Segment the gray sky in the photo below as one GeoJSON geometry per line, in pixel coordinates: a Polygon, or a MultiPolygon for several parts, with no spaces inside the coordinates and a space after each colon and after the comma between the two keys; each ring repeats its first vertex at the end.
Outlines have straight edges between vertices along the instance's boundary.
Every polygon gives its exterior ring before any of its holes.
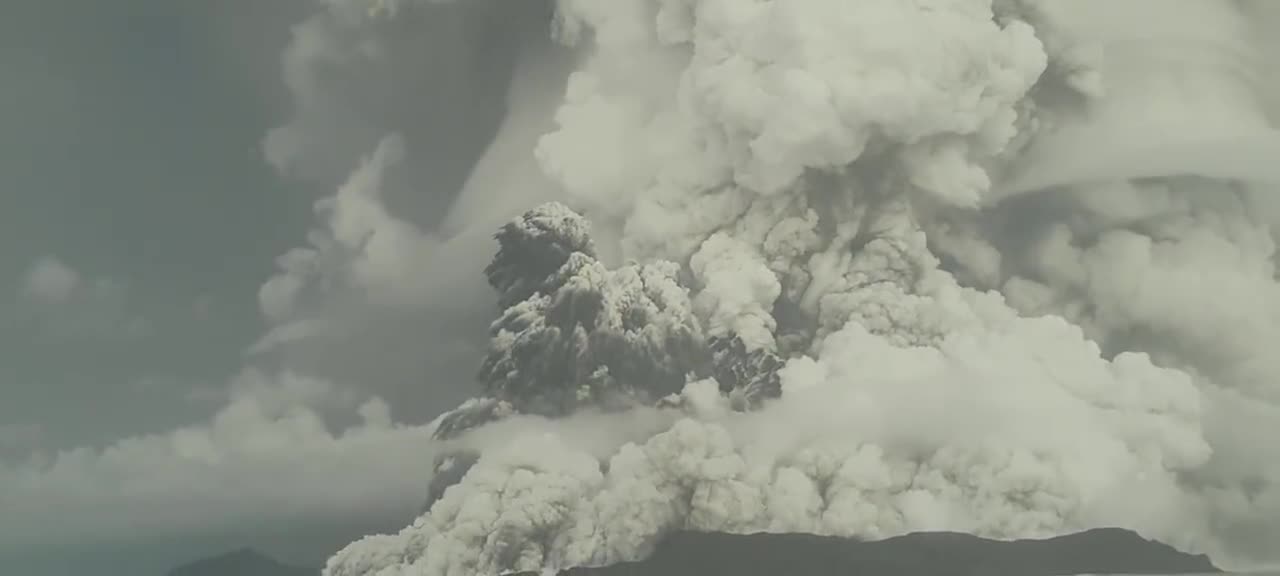
{"type": "Polygon", "coordinates": [[[58,449],[124,435],[162,430],[209,409],[193,391],[225,379],[240,364],[240,348],[260,330],[255,295],[273,260],[306,229],[310,199],[301,185],[276,178],[255,149],[266,127],[287,111],[288,95],[279,82],[275,56],[289,39],[282,27],[300,17],[300,2],[244,3],[173,2],[160,0],[101,3],[40,0],[8,3],[0,20],[0,62],[7,78],[0,99],[0,199],[0,281],[7,294],[0,301],[0,381],[6,401],[0,405],[0,426],[39,427],[39,445],[58,449]],[[46,310],[20,295],[25,276],[43,259],[56,259],[79,277],[72,297],[80,309],[46,310]],[[132,334],[121,325],[137,323],[132,334]]]}
{"type": "MultiPolygon", "coordinates": [[[[28,574],[63,574],[87,563],[142,574],[187,557],[252,541],[286,556],[313,557],[370,528],[392,529],[405,519],[389,508],[335,527],[283,507],[256,517],[231,514],[202,533],[162,538],[173,526],[113,513],[106,495],[86,503],[58,502],[58,512],[29,493],[57,498],[50,471],[22,496],[22,472],[50,465],[75,482],[99,484],[121,465],[126,479],[172,473],[176,429],[190,427],[212,438],[261,423],[228,414],[228,399],[247,398],[274,423],[290,408],[304,405],[325,420],[313,435],[337,462],[355,453],[336,439],[343,426],[359,420],[354,407],[373,395],[384,398],[396,421],[419,424],[468,395],[489,300],[475,263],[453,268],[466,290],[440,283],[429,258],[470,258],[487,248],[487,237],[465,250],[433,249],[435,241],[424,235],[425,260],[422,298],[383,300],[368,285],[332,287],[311,277],[298,311],[279,321],[264,319],[258,292],[278,272],[277,257],[308,244],[308,233],[335,234],[314,202],[335,194],[382,137],[397,131],[407,144],[407,159],[381,175],[381,203],[428,235],[439,222],[500,123],[521,20],[536,21],[540,8],[498,12],[493,2],[473,3],[474,9],[432,8],[377,33],[390,57],[354,65],[333,65],[328,56],[353,53],[362,31],[343,29],[338,19],[312,18],[310,30],[321,42],[298,41],[290,56],[291,29],[318,11],[318,3],[296,0],[209,2],[162,0],[108,2],[21,0],[0,7],[0,127],[0,376],[0,466],[0,497],[1,515],[0,541],[26,542],[24,554],[0,545],[0,557],[18,555],[28,574]],[[249,357],[245,352],[265,334],[302,319],[335,327],[249,357]],[[100,514],[100,531],[60,532],[52,515],[100,514]],[[56,456],[84,448],[81,460],[56,456]],[[134,536],[98,538],[113,531],[134,536]]],[[[371,441],[412,447],[405,437],[388,432],[371,441]]],[[[405,483],[405,493],[426,488],[424,476],[405,483]]],[[[342,261],[321,275],[345,274],[352,262],[342,261]]],[[[338,257],[320,250],[325,267],[338,257]]]]}
{"type": "MultiPolygon", "coordinates": [[[[241,365],[241,350],[262,328],[255,299],[259,284],[271,272],[273,259],[306,230],[311,199],[306,186],[276,178],[256,149],[265,129],[288,109],[288,94],[279,81],[278,55],[288,39],[284,26],[301,18],[303,2],[215,3],[150,0],[104,3],[54,0],[18,1],[0,7],[0,68],[6,76],[0,102],[0,295],[0,439],[0,457],[19,458],[33,451],[104,445],[124,436],[158,432],[208,417],[221,403],[216,392],[241,365]],[[35,294],[39,285],[56,293],[35,294]]],[[[93,555],[90,547],[51,553],[64,568],[93,555]]],[[[118,562],[134,554],[105,551],[118,562]]]]}

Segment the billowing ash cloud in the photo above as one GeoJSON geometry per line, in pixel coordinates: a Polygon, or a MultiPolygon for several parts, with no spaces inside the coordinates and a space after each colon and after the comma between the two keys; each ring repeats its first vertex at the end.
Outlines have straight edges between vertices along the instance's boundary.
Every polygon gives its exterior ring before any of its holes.
{"type": "Polygon", "coordinates": [[[1123,526],[1229,563],[1276,559],[1269,545],[1280,535],[1280,453],[1264,440],[1280,432],[1280,367],[1267,349],[1280,328],[1275,232],[1280,214],[1268,164],[1222,153],[1280,144],[1267,120],[1264,56],[1242,11],[1221,2],[1054,3],[1018,0],[748,2],[741,0],[561,0],[553,31],[579,51],[552,128],[531,151],[565,202],[534,209],[500,229],[488,276],[504,311],[491,326],[478,397],[432,424],[437,460],[430,505],[410,527],[353,543],[327,563],[328,576],[472,575],[639,559],[668,530],[797,531],[865,537],[944,528],[998,537],[1041,536],[1101,525],[1123,526]],[[1170,46],[1190,57],[1167,61],[1170,46]]]}

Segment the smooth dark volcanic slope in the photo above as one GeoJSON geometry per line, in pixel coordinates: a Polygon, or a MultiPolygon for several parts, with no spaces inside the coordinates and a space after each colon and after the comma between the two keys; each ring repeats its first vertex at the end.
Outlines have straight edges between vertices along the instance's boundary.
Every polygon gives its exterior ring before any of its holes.
{"type": "Polygon", "coordinates": [[[175,568],[169,572],[167,576],[317,576],[321,570],[285,565],[252,549],[242,549],[222,555],[201,560],[175,568]]]}
{"type": "Polygon", "coordinates": [[[1182,553],[1166,545],[1144,539],[1129,530],[1099,529],[1046,540],[995,541],[958,533],[919,533],[873,542],[797,534],[763,534],[743,535],[685,532],[672,535],[659,544],[653,555],[644,561],[597,568],[576,568],[560,572],[561,576],[823,576],[859,574],[881,576],[1059,576],[1082,574],[1183,574],[1220,572],[1207,557],[1182,553]]]}

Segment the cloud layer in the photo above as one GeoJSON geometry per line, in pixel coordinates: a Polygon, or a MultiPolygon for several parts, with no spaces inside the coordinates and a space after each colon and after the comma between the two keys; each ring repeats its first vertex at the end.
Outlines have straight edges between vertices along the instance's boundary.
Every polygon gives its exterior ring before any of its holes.
{"type": "Polygon", "coordinates": [[[351,425],[332,431],[321,415],[339,397],[329,385],[287,373],[275,379],[250,371],[236,381],[232,400],[208,422],[160,434],[129,438],[101,449],[83,448],[37,455],[23,461],[0,464],[0,494],[4,494],[0,539],[8,551],[57,549],[69,541],[96,546],[165,539],[175,533],[197,536],[258,529],[274,525],[370,524],[399,516],[419,505],[424,495],[423,479],[430,471],[425,428],[393,424],[386,402],[374,398],[350,411],[359,419],[351,425]]]}

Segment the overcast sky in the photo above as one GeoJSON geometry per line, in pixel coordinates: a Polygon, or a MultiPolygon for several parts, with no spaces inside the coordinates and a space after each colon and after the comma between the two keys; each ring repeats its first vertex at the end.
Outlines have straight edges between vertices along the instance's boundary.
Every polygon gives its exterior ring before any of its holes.
{"type": "MultiPolygon", "coordinates": [[[[537,20],[540,8],[502,17],[488,1],[467,9],[432,8],[377,34],[391,47],[363,64],[333,64],[355,50],[361,36],[308,0],[258,2],[18,0],[0,8],[0,253],[0,537],[26,551],[0,545],[0,556],[20,557],[25,573],[64,573],[88,563],[132,573],[251,539],[236,523],[256,526],[253,536],[286,555],[312,556],[372,527],[395,527],[417,506],[397,512],[391,504],[339,527],[291,512],[233,513],[207,530],[173,531],[173,523],[112,509],[104,478],[144,497],[137,478],[196,474],[173,463],[182,429],[205,435],[220,458],[233,460],[258,439],[226,440],[227,435],[262,424],[265,437],[316,439],[327,464],[347,461],[352,443],[406,446],[415,432],[393,433],[389,421],[418,425],[470,394],[477,339],[492,302],[484,291],[450,289],[424,264],[423,294],[449,289],[440,307],[420,306],[433,298],[382,299],[376,287],[353,282],[345,289],[298,275],[312,289],[278,316],[264,285],[298,276],[276,262],[292,249],[309,247],[326,267],[338,256],[308,242],[318,234],[343,243],[343,218],[370,234],[399,224],[387,218],[366,221],[365,186],[353,173],[393,131],[408,150],[406,161],[371,172],[381,202],[421,233],[426,253],[449,253],[430,238],[502,119],[510,69],[522,37],[508,21],[537,20]],[[77,504],[62,500],[80,482],[102,491],[77,504]],[[315,202],[336,195],[339,215],[327,220],[315,202]],[[321,419],[317,429],[290,419],[298,406],[321,419]],[[277,345],[249,352],[268,333],[277,345]],[[373,433],[342,437],[348,424],[373,433]],[[72,487],[50,488],[58,477],[72,487]]],[[[461,285],[480,288],[479,263],[459,271],[461,285]]],[[[319,274],[325,278],[359,267],[358,257],[319,274]]],[[[174,503],[189,500],[180,490],[166,488],[174,503]]],[[[207,506],[225,510],[225,502],[214,497],[207,506]]],[[[368,508],[356,494],[346,504],[368,508]]]]}
{"type": "Polygon", "coordinates": [[[0,95],[0,195],[0,281],[6,288],[0,330],[0,380],[6,402],[0,403],[0,427],[32,429],[22,441],[57,448],[172,427],[202,410],[200,390],[224,378],[239,365],[239,348],[258,330],[256,291],[278,254],[305,229],[309,201],[298,186],[274,177],[255,149],[266,126],[285,111],[288,101],[272,56],[289,38],[280,29],[299,15],[298,2],[271,2],[239,14],[215,10],[211,3],[152,0],[106,3],[40,0],[7,4],[0,22],[5,90],[0,95]]]}

